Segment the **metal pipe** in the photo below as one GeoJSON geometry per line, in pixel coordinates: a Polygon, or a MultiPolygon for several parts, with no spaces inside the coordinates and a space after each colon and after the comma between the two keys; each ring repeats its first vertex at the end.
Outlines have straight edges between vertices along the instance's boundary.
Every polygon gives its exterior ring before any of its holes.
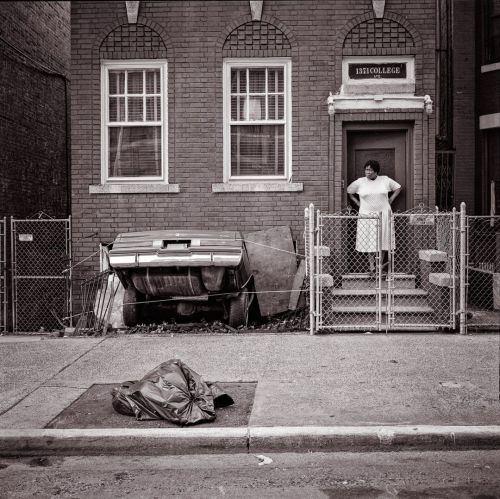
{"type": "Polygon", "coordinates": [[[16,283],[15,260],[15,243],[14,245],[16,227],[15,226],[15,221],[11,215],[11,279],[12,313],[12,318],[13,332],[17,332],[16,309],[16,299],[17,301],[16,292],[16,283]]]}
{"type": "Polygon", "coordinates": [[[467,241],[466,234],[466,206],[463,201],[460,206],[460,334],[467,334],[466,313],[466,245],[467,241]]]}
{"type": "Polygon", "coordinates": [[[321,327],[322,319],[322,284],[321,280],[322,268],[322,254],[320,250],[320,247],[322,243],[322,230],[320,210],[318,209],[316,213],[316,242],[315,246],[316,266],[316,284],[315,288],[316,292],[316,330],[321,327]]]}
{"type": "Polygon", "coordinates": [[[73,306],[72,302],[73,298],[72,287],[73,286],[72,279],[73,275],[72,266],[73,268],[72,261],[72,236],[71,215],[68,218],[68,246],[69,268],[69,273],[68,277],[69,281],[68,286],[69,284],[69,295],[68,299],[69,303],[69,317],[70,319],[69,326],[73,328],[73,306]]]}
{"type": "Polygon", "coordinates": [[[451,328],[454,330],[456,327],[456,209],[457,208],[453,207],[452,212],[452,237],[451,260],[452,289],[450,318],[451,320],[451,328]]]}
{"type": "Polygon", "coordinates": [[[309,223],[308,227],[309,241],[309,265],[310,273],[309,277],[310,291],[310,333],[312,336],[315,332],[315,310],[314,277],[314,207],[313,203],[310,203],[309,208],[308,219],[309,223]]]}

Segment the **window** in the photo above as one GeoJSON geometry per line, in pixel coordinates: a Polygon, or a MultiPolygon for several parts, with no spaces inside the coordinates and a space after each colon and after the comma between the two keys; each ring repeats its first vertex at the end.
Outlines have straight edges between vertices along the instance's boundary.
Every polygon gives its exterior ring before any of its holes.
{"type": "Polygon", "coordinates": [[[283,59],[253,59],[249,60],[225,60],[224,67],[224,181],[253,180],[289,180],[291,173],[290,135],[291,131],[290,102],[290,61],[283,59]]]}
{"type": "Polygon", "coordinates": [[[119,62],[103,62],[102,71],[102,173],[103,183],[156,182],[166,182],[166,76],[166,63],[155,61],[119,62]]]}

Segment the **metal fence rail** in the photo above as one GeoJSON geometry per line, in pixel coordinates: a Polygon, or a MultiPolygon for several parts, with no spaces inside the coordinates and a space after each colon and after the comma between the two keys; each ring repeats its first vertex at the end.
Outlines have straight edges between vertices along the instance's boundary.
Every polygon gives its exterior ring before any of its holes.
{"type": "Polygon", "coordinates": [[[7,237],[6,228],[7,230],[6,219],[4,216],[0,221],[0,332],[6,331],[7,327],[7,253],[6,255],[7,247],[6,241],[7,237]]]}
{"type": "Polygon", "coordinates": [[[71,246],[70,219],[52,219],[11,219],[12,301],[12,310],[13,330],[29,332],[44,330],[59,329],[64,326],[64,318],[71,317],[71,246]]]}

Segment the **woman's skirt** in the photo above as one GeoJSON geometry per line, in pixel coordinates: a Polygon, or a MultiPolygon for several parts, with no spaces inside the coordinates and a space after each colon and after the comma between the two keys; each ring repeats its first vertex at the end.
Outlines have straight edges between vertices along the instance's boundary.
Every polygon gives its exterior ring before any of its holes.
{"type": "Polygon", "coordinates": [[[379,231],[380,233],[380,242],[382,251],[388,251],[395,248],[395,242],[394,225],[392,217],[392,211],[387,210],[377,213],[360,213],[357,223],[356,244],[356,250],[359,252],[366,252],[370,253],[379,251],[379,231]]]}

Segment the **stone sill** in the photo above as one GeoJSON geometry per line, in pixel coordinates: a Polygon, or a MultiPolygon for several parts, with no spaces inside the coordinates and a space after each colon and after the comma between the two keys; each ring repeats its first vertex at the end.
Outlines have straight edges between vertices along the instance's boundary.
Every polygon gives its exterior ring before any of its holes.
{"type": "Polygon", "coordinates": [[[93,185],[89,185],[89,194],[133,194],[156,193],[179,193],[180,191],[179,184],[162,184],[146,183],[142,184],[138,183],[132,183],[128,184],[115,184],[93,185]]]}
{"type": "Polygon", "coordinates": [[[217,193],[246,192],[303,192],[303,183],[275,182],[246,182],[244,183],[218,183],[212,184],[212,192],[217,193]]]}

